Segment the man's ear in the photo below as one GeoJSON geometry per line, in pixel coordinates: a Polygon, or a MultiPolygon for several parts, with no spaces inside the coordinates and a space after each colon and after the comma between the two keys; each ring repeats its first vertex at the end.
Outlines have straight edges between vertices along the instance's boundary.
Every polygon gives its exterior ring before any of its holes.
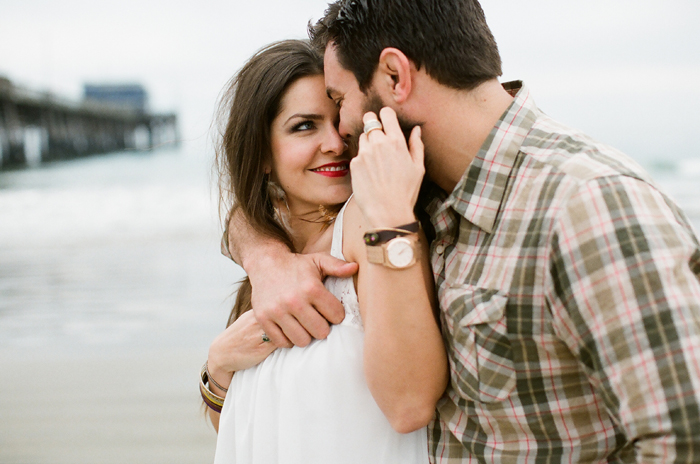
{"type": "Polygon", "coordinates": [[[381,52],[373,86],[381,86],[380,94],[390,95],[396,103],[403,104],[410,94],[412,87],[412,75],[411,71],[413,64],[403,52],[398,49],[391,47],[387,47],[381,52]]]}

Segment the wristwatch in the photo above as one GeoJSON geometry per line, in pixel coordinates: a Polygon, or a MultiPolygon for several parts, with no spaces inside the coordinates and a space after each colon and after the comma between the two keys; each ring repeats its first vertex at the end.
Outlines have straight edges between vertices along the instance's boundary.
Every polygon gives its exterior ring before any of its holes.
{"type": "Polygon", "coordinates": [[[366,245],[368,263],[380,264],[391,269],[405,269],[414,265],[417,261],[420,248],[419,243],[418,232],[420,227],[417,221],[416,222],[395,228],[379,229],[371,230],[365,233],[363,237],[366,245]]]}

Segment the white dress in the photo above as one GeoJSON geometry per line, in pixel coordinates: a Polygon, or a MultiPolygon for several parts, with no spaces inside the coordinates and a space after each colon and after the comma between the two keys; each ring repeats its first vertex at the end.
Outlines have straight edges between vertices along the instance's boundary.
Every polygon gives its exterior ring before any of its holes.
{"type": "MultiPolygon", "coordinates": [[[[352,278],[328,278],[324,284],[342,303],[345,309],[345,318],[342,323],[333,326],[327,339],[314,341],[305,348],[278,349],[257,366],[235,373],[221,413],[215,459],[215,464],[414,464],[428,464],[427,432],[424,428],[408,434],[401,434],[394,431],[374,400],[367,386],[363,370],[363,342],[364,334],[352,278]]],[[[331,254],[343,260],[342,239],[343,208],[335,221],[331,254]]]]}

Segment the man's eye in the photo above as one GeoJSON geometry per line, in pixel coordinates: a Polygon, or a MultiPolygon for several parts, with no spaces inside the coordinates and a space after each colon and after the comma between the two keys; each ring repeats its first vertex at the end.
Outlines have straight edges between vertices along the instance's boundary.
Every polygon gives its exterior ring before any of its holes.
{"type": "Polygon", "coordinates": [[[341,108],[342,106],[343,99],[336,99],[338,100],[334,100],[334,102],[337,108],[341,108]]]}

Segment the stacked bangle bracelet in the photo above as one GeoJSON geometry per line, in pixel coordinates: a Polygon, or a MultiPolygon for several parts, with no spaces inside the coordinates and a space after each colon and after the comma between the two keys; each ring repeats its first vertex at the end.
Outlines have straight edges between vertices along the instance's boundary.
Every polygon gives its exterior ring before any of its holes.
{"type": "Polygon", "coordinates": [[[216,412],[220,413],[224,403],[224,398],[217,395],[210,391],[207,385],[210,382],[218,388],[224,391],[228,390],[220,387],[209,375],[206,361],[202,368],[200,378],[200,392],[203,400],[207,406],[216,412]]]}
{"type": "Polygon", "coordinates": [[[213,378],[208,370],[208,361],[205,361],[203,368],[207,376],[209,384],[214,386],[216,387],[225,393],[229,390],[228,389],[222,386],[213,378]]]}

